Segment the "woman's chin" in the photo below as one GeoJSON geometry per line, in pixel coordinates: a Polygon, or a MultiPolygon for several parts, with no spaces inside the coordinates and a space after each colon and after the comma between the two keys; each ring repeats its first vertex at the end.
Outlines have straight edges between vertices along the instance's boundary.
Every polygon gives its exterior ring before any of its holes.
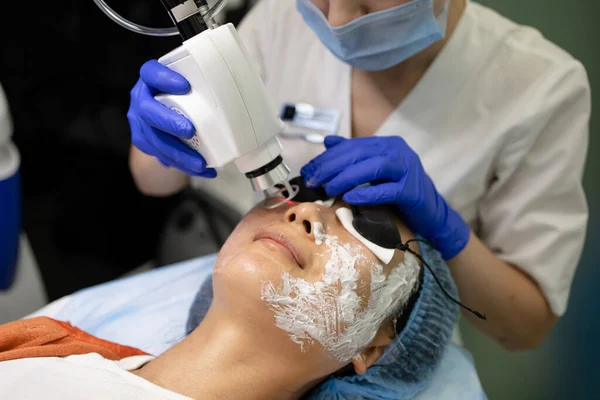
{"type": "Polygon", "coordinates": [[[217,258],[213,272],[213,276],[222,276],[240,284],[240,285],[254,287],[254,283],[260,287],[263,283],[277,283],[281,281],[281,276],[285,269],[282,261],[275,258],[265,252],[257,243],[251,243],[233,252],[221,255],[217,258]]]}
{"type": "Polygon", "coordinates": [[[263,286],[271,282],[279,282],[281,273],[273,268],[268,268],[263,264],[267,264],[258,258],[249,251],[243,250],[235,254],[228,257],[219,258],[216,262],[213,272],[213,280],[214,298],[221,302],[225,302],[237,310],[242,309],[252,313],[258,312],[270,314],[270,321],[272,321],[272,314],[268,308],[267,304],[262,298],[262,294],[263,286]]]}

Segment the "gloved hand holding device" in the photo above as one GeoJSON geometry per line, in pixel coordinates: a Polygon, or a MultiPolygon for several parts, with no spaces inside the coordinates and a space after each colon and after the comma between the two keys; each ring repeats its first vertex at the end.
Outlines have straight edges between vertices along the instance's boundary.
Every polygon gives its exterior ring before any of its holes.
{"type": "Polygon", "coordinates": [[[349,204],[360,206],[387,204],[394,204],[399,214],[408,227],[420,234],[434,245],[446,260],[453,258],[465,248],[470,238],[470,229],[457,212],[449,206],[443,197],[439,194],[430,178],[426,173],[418,156],[401,137],[376,137],[353,139],[346,139],[335,136],[329,136],[325,140],[326,151],[302,168],[301,172],[309,187],[316,187],[324,185],[328,195],[333,196],[343,195],[343,200],[349,204]],[[370,186],[356,188],[367,183],[375,183],[370,186]]]}
{"type": "Polygon", "coordinates": [[[179,139],[191,139],[194,135],[195,129],[192,123],[186,118],[158,102],[154,97],[157,93],[184,94],[190,90],[190,85],[184,77],[155,60],[150,60],[143,65],[140,71],[140,77],[131,92],[130,107],[127,114],[132,134],[132,144],[146,154],[156,157],[164,166],[176,168],[191,176],[200,176],[206,178],[216,178],[216,171],[211,168],[207,168],[205,159],[197,152],[186,145],[179,139]]]}

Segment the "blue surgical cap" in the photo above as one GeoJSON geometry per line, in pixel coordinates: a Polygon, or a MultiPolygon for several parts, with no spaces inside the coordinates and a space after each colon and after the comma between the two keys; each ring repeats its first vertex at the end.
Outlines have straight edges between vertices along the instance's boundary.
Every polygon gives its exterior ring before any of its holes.
{"type": "MultiPolygon", "coordinates": [[[[459,314],[458,305],[446,298],[436,283],[434,277],[429,270],[425,267],[419,293],[406,324],[386,349],[382,357],[362,375],[338,376],[332,375],[322,384],[307,394],[305,398],[310,400],[373,399],[412,399],[427,386],[429,377],[442,358],[445,349],[449,342],[459,314]]],[[[421,255],[431,268],[446,291],[455,298],[459,297],[448,267],[437,251],[427,246],[421,246],[421,255]]],[[[208,279],[198,292],[191,307],[187,325],[188,334],[198,326],[206,314],[213,298],[212,279],[208,279]]]]}

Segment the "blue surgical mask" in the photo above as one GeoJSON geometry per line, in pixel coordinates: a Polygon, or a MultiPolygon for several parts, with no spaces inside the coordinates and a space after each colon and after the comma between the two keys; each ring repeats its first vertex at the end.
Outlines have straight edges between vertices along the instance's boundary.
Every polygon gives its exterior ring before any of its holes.
{"type": "Polygon", "coordinates": [[[340,60],[358,69],[370,71],[384,70],[399,64],[415,55],[436,42],[442,40],[445,36],[448,12],[448,0],[441,14],[435,18],[433,7],[433,0],[414,0],[409,3],[378,12],[368,14],[339,27],[331,27],[322,12],[309,0],[297,0],[297,7],[307,24],[317,35],[326,47],[340,60]]]}

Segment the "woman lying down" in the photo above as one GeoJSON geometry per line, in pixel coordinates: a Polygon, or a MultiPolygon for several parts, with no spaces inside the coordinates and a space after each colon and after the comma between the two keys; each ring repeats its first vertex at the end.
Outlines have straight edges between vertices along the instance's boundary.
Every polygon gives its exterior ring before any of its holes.
{"type": "MultiPolygon", "coordinates": [[[[414,398],[422,389],[438,363],[449,340],[458,315],[457,306],[446,298],[427,269],[422,269],[417,257],[400,250],[380,252],[352,227],[353,212],[343,203],[308,202],[291,203],[272,210],[256,207],[245,216],[220,251],[213,270],[212,286],[203,286],[191,311],[192,320],[202,320],[189,335],[156,358],[137,349],[102,340],[61,321],[40,317],[13,322],[0,327],[0,379],[4,398],[85,399],[273,399],[414,398]]],[[[433,251],[410,244],[430,265],[447,292],[455,296],[456,292],[447,268],[433,251]]],[[[394,220],[403,242],[414,237],[400,221],[394,220]]]]}

